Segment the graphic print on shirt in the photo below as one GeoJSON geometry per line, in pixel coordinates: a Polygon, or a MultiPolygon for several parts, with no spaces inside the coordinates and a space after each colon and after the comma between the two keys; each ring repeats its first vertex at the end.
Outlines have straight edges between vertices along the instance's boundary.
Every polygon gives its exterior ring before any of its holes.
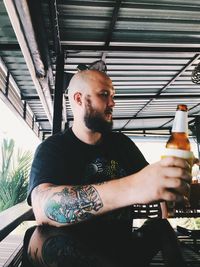
{"type": "Polygon", "coordinates": [[[120,167],[119,163],[115,160],[108,160],[102,157],[100,158],[98,158],[92,161],[87,165],[85,173],[85,181],[89,183],[97,183],[114,179],[119,178],[126,176],[126,173],[124,169],[120,167]]]}
{"type": "MultiPolygon", "coordinates": [[[[89,184],[96,183],[100,183],[106,181],[123,177],[127,175],[126,171],[124,170],[116,160],[109,160],[102,157],[98,157],[87,165],[85,173],[84,181],[89,184]]],[[[129,217],[130,212],[126,208],[122,208],[124,209],[116,210],[101,216],[102,221],[103,220],[117,220],[124,219],[128,217],[129,217]]]]}

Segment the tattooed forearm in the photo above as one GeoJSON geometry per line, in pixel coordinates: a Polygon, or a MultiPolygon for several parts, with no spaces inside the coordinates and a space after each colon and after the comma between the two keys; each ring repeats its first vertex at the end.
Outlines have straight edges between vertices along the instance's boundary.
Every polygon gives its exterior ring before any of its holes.
{"type": "Polygon", "coordinates": [[[61,223],[74,223],[88,219],[94,216],[94,212],[98,210],[103,207],[102,201],[97,191],[94,187],[90,185],[84,186],[76,186],[68,187],[64,188],[61,192],[54,193],[47,201],[45,207],[45,213],[48,218],[54,221],[61,223]]]}

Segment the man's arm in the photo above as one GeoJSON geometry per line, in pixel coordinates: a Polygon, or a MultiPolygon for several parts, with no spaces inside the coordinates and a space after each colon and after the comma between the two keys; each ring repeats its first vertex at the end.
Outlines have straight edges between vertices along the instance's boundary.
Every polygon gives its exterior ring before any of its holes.
{"type": "Polygon", "coordinates": [[[93,217],[116,209],[134,204],[147,204],[152,202],[161,200],[172,201],[180,201],[184,199],[183,195],[188,197],[190,188],[191,176],[188,163],[184,160],[177,158],[169,157],[171,158],[165,158],[156,163],[149,165],[138,172],[120,179],[112,180],[101,184],[73,186],[64,185],[62,186],[57,186],[47,183],[42,184],[36,187],[31,193],[33,209],[36,219],[39,224],[48,224],[56,226],[62,226],[76,223],[87,220],[93,217]]]}
{"type": "Polygon", "coordinates": [[[72,186],[66,185],[60,186],[56,186],[52,184],[46,183],[40,185],[35,188],[32,193],[32,203],[34,212],[36,219],[39,224],[48,224],[56,226],[60,226],[77,223],[83,221],[87,220],[97,215],[100,215],[104,213],[121,207],[126,206],[130,203],[127,197],[125,199],[125,192],[130,194],[130,187],[128,187],[128,178],[118,179],[99,184],[89,185],[78,185],[72,186]]]}

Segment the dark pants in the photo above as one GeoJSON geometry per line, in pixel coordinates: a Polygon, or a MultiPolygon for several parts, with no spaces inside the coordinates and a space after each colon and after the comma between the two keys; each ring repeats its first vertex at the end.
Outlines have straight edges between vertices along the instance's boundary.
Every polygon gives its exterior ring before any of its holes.
{"type": "Polygon", "coordinates": [[[88,223],[72,226],[60,228],[41,226],[41,234],[43,242],[42,255],[40,262],[45,262],[44,266],[71,267],[145,267],[149,265],[153,257],[161,250],[166,267],[185,267],[186,265],[183,260],[177,239],[174,231],[167,220],[159,219],[149,219],[139,228],[131,234],[131,231],[125,231],[126,227],[119,227],[119,224],[113,222],[105,225],[99,224],[92,224],[88,223]]]}
{"type": "Polygon", "coordinates": [[[154,256],[160,251],[161,251],[165,265],[167,267],[176,267],[180,266],[183,267],[187,266],[183,258],[181,250],[175,233],[173,229],[168,221],[163,219],[148,219],[140,228],[133,232],[133,245],[134,249],[133,250],[134,254],[133,261],[131,261],[135,263],[129,266],[148,266],[154,256]]]}

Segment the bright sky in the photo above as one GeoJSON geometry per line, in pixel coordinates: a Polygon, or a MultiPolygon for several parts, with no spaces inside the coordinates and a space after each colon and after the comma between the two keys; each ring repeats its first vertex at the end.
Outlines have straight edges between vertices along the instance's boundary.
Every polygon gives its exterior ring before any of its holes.
{"type": "Polygon", "coordinates": [[[32,131],[28,126],[16,117],[14,113],[5,105],[1,99],[0,100],[0,143],[2,142],[3,138],[12,138],[15,140],[16,146],[23,149],[24,150],[30,150],[34,152],[35,149],[41,141],[38,138],[32,131]]]}

